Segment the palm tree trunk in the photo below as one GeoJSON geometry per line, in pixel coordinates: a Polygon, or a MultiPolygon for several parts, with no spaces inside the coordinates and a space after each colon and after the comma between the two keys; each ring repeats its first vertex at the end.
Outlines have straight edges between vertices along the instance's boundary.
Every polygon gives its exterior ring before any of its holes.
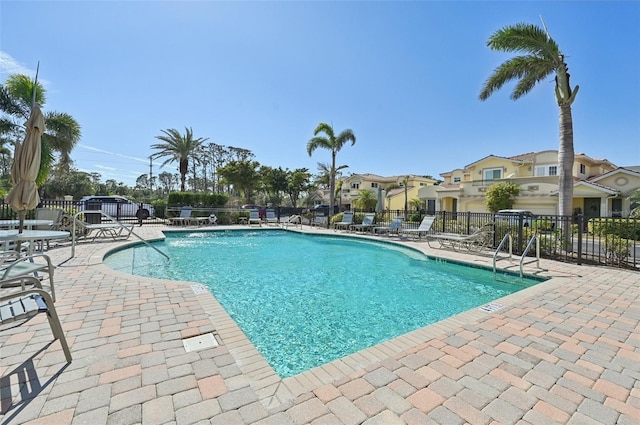
{"type": "Polygon", "coordinates": [[[335,166],[336,158],[336,152],[332,150],[332,161],[330,181],[330,192],[329,197],[330,197],[328,217],[327,220],[327,228],[329,228],[334,209],[335,195],[334,193],[335,189],[336,165],[335,166]]]}
{"type": "Polygon", "coordinates": [[[559,172],[559,215],[564,216],[570,216],[573,212],[573,172],[574,156],[573,131],[571,105],[560,105],[560,143],[558,152],[559,172]]]}

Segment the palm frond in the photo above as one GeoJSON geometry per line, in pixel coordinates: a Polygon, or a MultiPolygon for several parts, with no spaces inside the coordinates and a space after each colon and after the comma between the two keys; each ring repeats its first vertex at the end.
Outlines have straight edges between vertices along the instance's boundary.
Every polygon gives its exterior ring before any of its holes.
{"type": "Polygon", "coordinates": [[[545,30],[533,24],[520,23],[513,25],[504,27],[495,32],[488,40],[487,45],[490,49],[497,51],[523,53],[543,57],[550,60],[557,61],[560,54],[559,48],[555,41],[548,37],[545,30]]]}
{"type": "MultiPolygon", "coordinates": [[[[497,67],[491,75],[486,80],[479,96],[481,100],[485,100],[495,92],[502,88],[506,83],[515,79],[525,79],[537,82],[542,80],[551,74],[554,70],[553,66],[550,62],[534,56],[518,56],[508,60],[497,67]]],[[[525,84],[519,88],[516,85],[516,90],[511,94],[511,98],[515,100],[528,92],[533,86],[528,86],[525,84]],[[522,90],[528,87],[527,91],[522,90]]]]}

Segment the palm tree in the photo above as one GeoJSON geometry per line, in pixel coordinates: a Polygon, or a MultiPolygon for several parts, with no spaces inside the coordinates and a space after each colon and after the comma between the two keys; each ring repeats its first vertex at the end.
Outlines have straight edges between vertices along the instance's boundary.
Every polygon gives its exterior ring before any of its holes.
{"type": "MultiPolygon", "coordinates": [[[[16,142],[24,138],[25,130],[23,124],[29,117],[33,99],[33,94],[35,89],[35,101],[41,105],[46,104],[46,91],[40,83],[35,83],[28,76],[19,74],[12,74],[7,79],[4,86],[0,85],[0,111],[4,114],[0,119],[0,136],[16,142]]],[[[52,111],[48,111],[44,113],[46,131],[42,136],[42,145],[41,166],[37,181],[39,185],[43,184],[45,179],[52,167],[54,159],[52,152],[56,151],[60,155],[58,168],[63,172],[69,172],[72,163],[70,153],[81,138],[81,128],[77,121],[69,114],[52,111]]]]}
{"type": "Polygon", "coordinates": [[[404,188],[404,211],[405,219],[408,220],[408,188],[409,176],[404,176],[406,177],[402,179],[402,184],[404,188]]]}
{"type": "Polygon", "coordinates": [[[181,182],[181,191],[186,192],[186,176],[189,169],[189,159],[193,159],[195,154],[199,153],[201,145],[209,138],[194,138],[192,128],[185,128],[186,132],[183,136],[178,130],[174,129],[161,130],[165,135],[154,136],[165,143],[152,144],[151,148],[161,151],[151,155],[155,158],[168,157],[161,165],[161,167],[175,161],[179,162],[179,170],[181,182]]]}
{"type": "Polygon", "coordinates": [[[511,95],[511,99],[516,100],[527,93],[538,83],[555,73],[555,97],[559,107],[560,141],[558,153],[559,171],[559,215],[568,215],[572,214],[573,190],[572,172],[574,159],[573,128],[571,106],[579,89],[578,85],[572,90],[570,86],[570,77],[564,55],[546,30],[531,24],[521,23],[505,27],[497,31],[488,39],[487,46],[494,51],[524,53],[524,55],[511,58],[496,68],[486,81],[479,96],[483,101],[509,81],[519,79],[511,95]]]}
{"type": "Polygon", "coordinates": [[[330,203],[331,207],[328,216],[332,216],[335,196],[336,160],[336,155],[349,140],[353,146],[356,141],[356,137],[351,129],[345,129],[336,136],[331,125],[321,122],[314,131],[314,136],[307,144],[307,151],[310,157],[317,148],[323,148],[331,151],[331,155],[332,159],[330,171],[330,203]],[[326,136],[318,136],[319,133],[324,133],[326,136]]]}

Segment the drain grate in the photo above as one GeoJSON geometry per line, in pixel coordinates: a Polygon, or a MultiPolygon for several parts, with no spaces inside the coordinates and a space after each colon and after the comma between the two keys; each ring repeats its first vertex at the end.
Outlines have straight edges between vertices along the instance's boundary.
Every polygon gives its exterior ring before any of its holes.
{"type": "Polygon", "coordinates": [[[503,308],[504,307],[502,304],[496,303],[490,303],[483,306],[479,307],[480,310],[488,312],[494,312],[499,310],[503,308]]]}
{"type": "Polygon", "coordinates": [[[195,295],[206,293],[208,292],[207,288],[204,285],[200,284],[193,284],[195,285],[191,285],[191,287],[195,295]]]}
{"type": "Polygon", "coordinates": [[[183,344],[186,352],[189,352],[212,348],[220,346],[212,333],[205,334],[189,338],[183,339],[183,344]]]}

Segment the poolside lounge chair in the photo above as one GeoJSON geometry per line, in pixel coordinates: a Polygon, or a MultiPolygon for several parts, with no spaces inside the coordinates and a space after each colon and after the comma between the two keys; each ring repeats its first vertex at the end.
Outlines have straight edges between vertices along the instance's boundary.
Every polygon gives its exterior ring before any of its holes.
{"type": "MultiPolygon", "coordinates": [[[[40,225],[34,226],[34,230],[58,230],[60,225],[64,210],[59,208],[58,209],[44,208],[36,208],[35,219],[38,220],[51,220],[53,224],[49,225],[40,225]]],[[[37,250],[42,251],[43,249],[43,241],[34,241],[37,245],[37,250]]],[[[49,247],[49,242],[47,239],[46,244],[48,250],[49,247]]]]}
{"type": "Polygon", "coordinates": [[[271,223],[276,224],[278,223],[278,219],[276,215],[274,210],[270,209],[267,209],[266,212],[266,223],[269,224],[271,223]]]}
{"type": "Polygon", "coordinates": [[[342,229],[347,230],[353,223],[353,212],[348,211],[343,213],[343,216],[342,221],[334,223],[334,230],[342,229]]]}
{"type": "Polygon", "coordinates": [[[322,213],[317,213],[316,215],[310,223],[309,222],[310,226],[315,226],[326,227],[327,225],[327,219],[329,218],[322,213]]]}
{"type": "Polygon", "coordinates": [[[46,313],[52,333],[55,339],[59,340],[66,359],[69,364],[73,360],[58,316],[51,296],[43,290],[40,281],[34,277],[27,277],[22,280],[28,280],[28,284],[35,288],[29,289],[25,289],[18,292],[5,293],[3,290],[0,294],[0,325],[11,323],[21,320],[27,319],[40,313],[46,313]]]}
{"type": "Polygon", "coordinates": [[[168,217],[168,225],[187,225],[191,223],[191,219],[192,207],[190,206],[185,206],[180,209],[180,215],[176,217],[168,217]]]}
{"type": "Polygon", "coordinates": [[[397,235],[403,223],[404,217],[400,216],[393,218],[389,225],[390,226],[377,226],[373,228],[373,233],[376,234],[381,233],[379,234],[385,233],[388,235],[395,234],[397,235]]]}
{"type": "Polygon", "coordinates": [[[483,225],[474,232],[470,234],[466,235],[447,233],[436,233],[428,235],[427,242],[432,249],[431,241],[437,241],[439,245],[438,248],[450,248],[457,251],[463,250],[468,251],[480,251],[491,242],[494,231],[494,223],[488,223],[483,225]]]}
{"type": "Polygon", "coordinates": [[[419,239],[424,235],[426,235],[431,232],[431,228],[435,220],[435,217],[429,216],[425,216],[420,224],[418,228],[402,228],[399,230],[399,234],[409,234],[414,236],[414,238],[419,239]]]}
{"type": "Polygon", "coordinates": [[[354,231],[370,231],[374,226],[375,213],[366,213],[361,224],[353,224],[349,226],[349,230],[354,231]]]}
{"type": "Polygon", "coordinates": [[[259,210],[251,210],[250,209],[249,214],[248,224],[250,225],[254,223],[255,223],[261,226],[262,222],[262,221],[259,215],[259,210]]]}
{"type": "MultiPolygon", "coordinates": [[[[26,281],[33,277],[38,277],[38,272],[46,272],[49,280],[49,287],[51,294],[51,299],[55,302],[56,298],[54,284],[54,267],[49,256],[42,254],[35,254],[28,256],[21,256],[11,261],[0,264],[0,288],[14,286],[18,282],[24,291],[26,281]]],[[[39,288],[43,288],[40,284],[39,288]]]]}
{"type": "Polygon", "coordinates": [[[211,213],[208,217],[208,223],[212,225],[216,225],[217,223],[217,216],[213,213],[211,213]]]}

